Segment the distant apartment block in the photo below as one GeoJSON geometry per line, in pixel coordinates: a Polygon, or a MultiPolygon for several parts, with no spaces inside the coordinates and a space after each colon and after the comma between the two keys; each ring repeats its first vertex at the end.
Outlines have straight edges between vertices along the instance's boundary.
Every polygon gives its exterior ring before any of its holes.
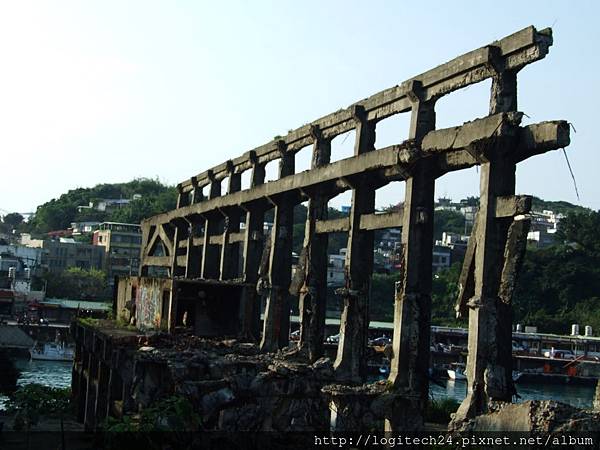
{"type": "Polygon", "coordinates": [[[23,276],[27,272],[31,275],[35,275],[37,271],[41,269],[42,263],[42,257],[43,251],[39,248],[32,248],[21,245],[0,245],[0,272],[5,275],[12,269],[17,277],[23,276]]]}
{"type": "Polygon", "coordinates": [[[42,263],[44,268],[48,271],[54,273],[59,273],[71,267],[75,267],[87,270],[91,269],[104,270],[105,248],[89,244],[77,243],[73,239],[61,238],[58,240],[52,240],[44,241],[43,246],[43,254],[42,263]]]}
{"type": "Polygon", "coordinates": [[[141,229],[139,225],[113,222],[104,222],[99,225],[98,230],[94,231],[93,238],[93,245],[104,247],[106,251],[105,268],[109,277],[109,280],[112,284],[115,276],[124,276],[138,273],[141,247],[141,229]]]}
{"type": "Polygon", "coordinates": [[[97,221],[86,221],[82,222],[73,222],[69,225],[73,235],[79,235],[84,234],[91,233],[96,230],[99,226],[101,222],[97,221]]]}
{"type": "Polygon", "coordinates": [[[558,225],[561,219],[566,217],[562,214],[547,210],[540,211],[535,211],[531,213],[531,223],[530,230],[527,237],[529,243],[539,248],[548,246],[553,244],[555,240],[555,234],[558,229],[558,225]]]}
{"type": "Polygon", "coordinates": [[[101,199],[94,202],[89,202],[88,205],[81,205],[77,207],[78,211],[81,212],[87,210],[94,210],[104,212],[115,210],[128,205],[131,201],[138,200],[142,198],[141,194],[134,194],[131,199],[101,199]]]}

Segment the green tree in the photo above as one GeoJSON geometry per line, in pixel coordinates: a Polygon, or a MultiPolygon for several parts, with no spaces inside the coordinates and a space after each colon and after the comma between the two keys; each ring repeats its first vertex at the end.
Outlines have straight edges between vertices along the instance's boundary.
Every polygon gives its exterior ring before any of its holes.
{"type": "Polygon", "coordinates": [[[434,212],[434,239],[441,239],[443,232],[450,232],[459,234],[463,234],[465,231],[465,216],[458,211],[446,210],[439,210],[434,212]]]}
{"type": "Polygon", "coordinates": [[[3,218],[3,223],[7,225],[11,230],[16,228],[24,222],[24,218],[21,214],[17,213],[8,213],[10,214],[6,214],[3,218]]]}
{"type": "Polygon", "coordinates": [[[515,321],[537,326],[540,331],[560,333],[566,333],[570,323],[600,325],[599,317],[600,307],[600,237],[597,232],[600,221],[600,212],[573,212],[560,222],[555,245],[541,249],[530,249],[526,254],[522,270],[513,303],[515,321]]]}
{"type": "Polygon", "coordinates": [[[58,298],[88,300],[107,300],[111,295],[105,273],[99,270],[93,269],[88,270],[74,267],[72,267],[58,274],[50,273],[45,274],[46,286],[46,296],[52,298],[58,298]]]}

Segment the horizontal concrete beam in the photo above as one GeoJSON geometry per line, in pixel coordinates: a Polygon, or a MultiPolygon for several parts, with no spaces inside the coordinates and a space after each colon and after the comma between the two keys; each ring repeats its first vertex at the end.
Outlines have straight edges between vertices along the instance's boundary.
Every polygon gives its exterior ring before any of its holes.
{"type": "Polygon", "coordinates": [[[520,129],[519,139],[520,145],[520,151],[517,155],[517,163],[536,155],[553,150],[566,147],[570,144],[570,124],[566,121],[561,120],[559,121],[548,121],[535,124],[529,125],[520,129]]]}
{"type": "Polygon", "coordinates": [[[569,143],[569,127],[566,121],[554,121],[531,125],[521,128],[517,126],[521,116],[519,113],[501,113],[467,123],[460,127],[432,131],[424,137],[420,151],[413,147],[414,143],[410,141],[332,163],[326,166],[290,176],[258,186],[251,190],[242,191],[187,206],[147,219],[143,222],[143,226],[157,225],[176,220],[181,217],[210,213],[222,208],[234,207],[263,200],[267,197],[274,198],[283,193],[295,190],[299,192],[332,183],[341,190],[349,188],[349,179],[356,176],[370,176],[374,179],[403,180],[412,165],[419,158],[435,155],[437,177],[447,172],[471,167],[480,163],[471,148],[486,143],[493,143],[498,137],[506,135],[516,137],[518,146],[514,154],[517,162],[539,153],[564,146],[569,143]],[[538,145],[544,149],[539,151],[538,145]]]}
{"type": "Polygon", "coordinates": [[[529,213],[531,211],[532,201],[532,196],[522,195],[520,196],[504,196],[496,198],[495,217],[499,218],[512,217],[529,213]]]}
{"type": "Polygon", "coordinates": [[[408,141],[403,144],[390,146],[385,148],[335,162],[323,167],[317,168],[257,186],[250,190],[241,191],[207,200],[200,203],[186,206],[161,214],[145,220],[144,224],[163,224],[181,217],[205,214],[221,209],[235,207],[267,198],[276,199],[280,194],[295,190],[306,190],[317,185],[364,174],[391,166],[402,165],[409,166],[417,160],[419,155],[412,142],[408,141]]]}
{"type": "Polygon", "coordinates": [[[459,126],[433,131],[427,134],[423,139],[421,146],[422,152],[433,153],[450,152],[455,150],[465,149],[483,140],[488,140],[496,136],[504,135],[511,132],[515,133],[519,131],[515,127],[519,125],[524,113],[516,112],[502,113],[471,121],[459,126]]]}
{"type": "Polygon", "coordinates": [[[289,152],[295,152],[312,143],[311,129],[316,126],[320,131],[323,138],[329,139],[355,128],[355,112],[357,107],[363,111],[368,120],[381,120],[398,113],[409,111],[411,107],[410,96],[414,94],[414,86],[420,86],[422,100],[426,101],[439,98],[451,92],[479,82],[495,75],[496,70],[517,70],[528,64],[544,58],[552,44],[552,33],[550,28],[539,31],[531,26],[490,44],[467,53],[391,88],[387,89],[354,104],[343,110],[330,114],[290,132],[286,136],[270,142],[229,161],[223,163],[178,184],[179,192],[190,192],[196,185],[201,187],[207,185],[211,179],[220,180],[232,173],[239,173],[252,167],[253,162],[263,163],[280,158],[278,140],[283,140],[289,152]]]}
{"type": "Polygon", "coordinates": [[[343,217],[341,218],[325,220],[317,220],[315,226],[315,232],[318,234],[330,233],[343,232],[348,232],[350,228],[350,222],[348,217],[343,217]]]}
{"type": "Polygon", "coordinates": [[[397,212],[369,214],[362,215],[360,219],[360,228],[363,230],[373,230],[402,227],[403,211],[397,212]]]}
{"type": "MultiPolygon", "coordinates": [[[[231,233],[229,236],[229,243],[233,243],[242,242],[245,240],[245,232],[241,232],[231,233]]],[[[220,234],[211,236],[209,241],[211,245],[223,245],[223,234],[220,234]]]]}
{"type": "Polygon", "coordinates": [[[167,256],[145,256],[143,259],[143,265],[148,266],[156,266],[169,267],[171,264],[171,257],[167,256]]]}
{"type": "MultiPolygon", "coordinates": [[[[570,140],[569,135],[569,127],[567,121],[548,121],[519,128],[516,139],[518,147],[514,153],[515,161],[517,163],[525,160],[532,156],[561,148],[569,144],[570,140]]],[[[481,163],[468,146],[464,148],[446,152],[438,152],[437,162],[439,170],[438,177],[448,172],[459,170],[475,166],[481,163]]],[[[490,140],[494,139],[495,133],[487,137],[490,140]]],[[[429,150],[435,151],[435,146],[429,150]]],[[[480,142],[485,138],[483,137],[478,141],[480,142]]]]}

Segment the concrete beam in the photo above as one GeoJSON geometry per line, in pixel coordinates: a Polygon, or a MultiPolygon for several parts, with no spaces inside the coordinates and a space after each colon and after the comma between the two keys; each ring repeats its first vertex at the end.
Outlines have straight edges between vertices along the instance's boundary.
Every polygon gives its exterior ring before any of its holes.
{"type": "Polygon", "coordinates": [[[320,234],[342,232],[347,232],[350,227],[350,219],[347,217],[342,217],[342,218],[322,220],[317,220],[315,226],[315,233],[320,234]]]}
{"type": "Polygon", "coordinates": [[[532,201],[532,196],[522,195],[520,196],[502,196],[496,197],[495,214],[496,218],[512,217],[529,213],[531,211],[532,201]]]}
{"type": "Polygon", "coordinates": [[[152,266],[169,267],[171,264],[171,257],[167,256],[147,256],[144,260],[144,265],[148,266],[152,266]]]}
{"type": "Polygon", "coordinates": [[[240,192],[178,209],[146,219],[144,223],[151,225],[168,222],[178,217],[205,213],[221,208],[235,207],[258,201],[266,197],[275,197],[291,190],[318,189],[319,185],[387,171],[381,175],[389,179],[403,179],[409,166],[420,158],[439,153],[437,177],[451,171],[467,168],[481,163],[472,153],[475,146],[483,147],[487,143],[491,143],[500,136],[509,136],[518,135],[518,143],[514,152],[516,163],[533,155],[562,147],[569,143],[569,129],[566,121],[554,121],[531,125],[519,129],[517,125],[520,118],[519,113],[501,113],[467,123],[461,127],[432,131],[425,136],[420,150],[410,141],[351,158],[335,162],[326,166],[267,183],[257,188],[240,192]]]}
{"type": "MultiPolygon", "coordinates": [[[[325,116],[288,133],[285,137],[281,138],[290,152],[294,152],[312,143],[311,129],[318,126],[324,138],[331,139],[356,127],[353,110],[358,106],[364,110],[366,120],[377,121],[401,112],[408,112],[411,108],[410,96],[412,83],[417,82],[421,84],[423,93],[423,101],[434,101],[451,92],[493,77],[496,73],[494,66],[507,70],[517,71],[526,65],[544,58],[552,44],[552,32],[550,28],[539,31],[531,26],[490,44],[467,53],[391,88],[382,91],[356,103],[345,109],[325,116]]],[[[241,172],[250,168],[252,158],[258,158],[262,164],[279,157],[276,141],[272,141],[246,153],[228,163],[223,163],[182,182],[178,186],[181,192],[190,192],[193,188],[192,179],[201,186],[209,183],[209,174],[220,181],[227,176],[228,171],[232,166],[234,171],[241,172]]]]}
{"type": "Polygon", "coordinates": [[[391,228],[398,228],[403,226],[403,211],[402,210],[395,212],[385,213],[365,214],[360,217],[360,229],[368,231],[391,228]]]}

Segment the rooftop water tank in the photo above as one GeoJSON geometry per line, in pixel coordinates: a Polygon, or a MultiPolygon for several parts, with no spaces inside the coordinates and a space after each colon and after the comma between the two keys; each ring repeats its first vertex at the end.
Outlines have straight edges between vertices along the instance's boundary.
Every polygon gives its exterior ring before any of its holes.
{"type": "Polygon", "coordinates": [[[593,336],[593,332],[592,327],[588,325],[589,326],[585,326],[585,336],[587,337],[591,337],[593,336]]]}
{"type": "Polygon", "coordinates": [[[521,324],[517,324],[516,327],[516,332],[523,332],[523,325],[521,324]]]}
{"type": "Polygon", "coordinates": [[[577,324],[572,324],[571,333],[572,336],[578,336],[579,334],[579,325],[577,324]]]}

